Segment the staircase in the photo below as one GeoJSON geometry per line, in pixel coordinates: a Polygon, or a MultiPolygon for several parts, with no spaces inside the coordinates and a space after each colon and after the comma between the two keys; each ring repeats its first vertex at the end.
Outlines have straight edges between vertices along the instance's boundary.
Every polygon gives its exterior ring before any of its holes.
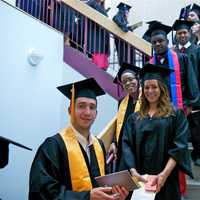
{"type": "Polygon", "coordinates": [[[110,43],[113,44],[116,40],[120,43],[123,43],[120,49],[117,49],[118,57],[123,56],[126,62],[141,66],[143,56],[151,56],[151,45],[144,40],[136,36],[131,32],[123,33],[114,22],[82,1],[72,0],[17,0],[16,5],[17,7],[43,22],[56,29],[64,34],[64,61],[81,74],[86,77],[94,77],[104,90],[114,98],[119,100],[124,94],[121,88],[113,83],[113,75],[115,75],[118,70],[119,66],[117,59],[113,56],[109,56],[109,67],[107,71],[112,71],[111,74],[103,70],[99,69],[97,65],[93,63],[91,58],[94,52],[98,52],[100,51],[109,55],[114,55],[116,50],[109,48],[109,41],[105,42],[105,38],[109,36],[110,43]],[[102,39],[98,40],[99,33],[102,39]]]}

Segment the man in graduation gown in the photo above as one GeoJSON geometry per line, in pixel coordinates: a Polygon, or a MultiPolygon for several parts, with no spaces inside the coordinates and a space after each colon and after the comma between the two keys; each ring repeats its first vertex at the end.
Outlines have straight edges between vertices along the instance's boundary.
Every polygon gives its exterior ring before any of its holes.
{"type": "Polygon", "coordinates": [[[118,85],[118,87],[122,85],[123,88],[127,93],[128,94],[119,101],[117,117],[116,124],[116,128],[113,139],[113,144],[112,142],[111,147],[109,150],[109,154],[114,154],[114,158],[116,158],[116,160],[114,160],[113,171],[118,171],[119,169],[119,163],[121,156],[122,149],[121,149],[123,129],[128,118],[133,112],[139,109],[139,104],[138,100],[139,92],[139,86],[140,86],[138,74],[140,70],[140,68],[133,65],[127,63],[123,63],[116,76],[113,82],[118,85]]]}
{"type": "Polygon", "coordinates": [[[123,199],[127,196],[128,192],[125,188],[117,186],[112,188],[108,187],[98,187],[94,177],[98,176],[105,175],[106,171],[105,160],[105,152],[103,143],[90,133],[90,127],[94,121],[97,113],[96,107],[97,103],[96,97],[105,94],[101,88],[93,78],[58,87],[58,89],[66,96],[71,99],[69,111],[71,118],[71,124],[66,128],[55,135],[46,139],[44,143],[39,147],[32,165],[30,173],[29,200],[43,200],[58,199],[63,200],[68,199],[81,200],[95,200],[99,199],[106,200],[123,199]]]}
{"type": "MultiPolygon", "coordinates": [[[[190,59],[191,63],[195,73],[198,84],[199,89],[200,87],[200,48],[199,46],[195,44],[190,42],[191,34],[190,35],[190,30],[194,23],[190,21],[182,20],[176,20],[173,26],[173,30],[177,31],[176,32],[176,38],[177,44],[175,48],[175,51],[187,54],[190,59]]],[[[199,123],[200,119],[200,103],[193,107],[189,115],[188,116],[189,123],[191,130],[191,139],[193,146],[192,154],[191,155],[193,160],[195,164],[200,166],[200,127],[199,123]]],[[[200,91],[199,94],[200,96],[200,91]]]]}
{"type": "MultiPolygon", "coordinates": [[[[124,41],[118,38],[115,38],[115,42],[118,58],[120,67],[124,62],[132,64],[136,64],[135,63],[134,55],[135,56],[134,48],[132,47],[124,41]]],[[[124,32],[132,31],[132,30],[131,26],[128,26],[128,17],[129,11],[131,8],[131,6],[127,4],[121,2],[117,7],[119,9],[117,13],[113,18],[113,21],[118,25],[120,29],[124,32]]]]}
{"type": "MultiPolygon", "coordinates": [[[[198,88],[200,88],[200,48],[199,46],[195,44],[190,42],[191,36],[190,30],[194,23],[190,21],[182,20],[176,20],[173,25],[172,27],[175,32],[176,30],[176,39],[177,43],[174,49],[177,53],[182,53],[187,55],[189,59],[191,65],[189,66],[193,68],[194,74],[196,78],[198,88]]],[[[199,108],[200,104],[200,103],[198,100],[193,108],[199,108]]]]}
{"type": "Polygon", "coordinates": [[[151,41],[154,52],[153,56],[150,61],[152,64],[156,64],[164,66],[169,67],[174,70],[169,77],[166,78],[167,84],[170,94],[171,100],[175,107],[182,107],[186,108],[190,106],[191,103],[194,106],[198,105],[199,101],[199,91],[196,78],[195,73],[190,60],[187,55],[173,51],[172,49],[169,49],[168,44],[167,34],[172,30],[172,28],[161,23],[155,23],[150,29],[151,37],[151,41]]]}
{"type": "MultiPolygon", "coordinates": [[[[161,23],[157,23],[152,26],[149,30],[151,37],[151,41],[154,52],[153,56],[150,60],[150,63],[164,66],[170,68],[174,70],[169,76],[165,78],[165,81],[170,93],[171,100],[173,104],[176,108],[180,108],[184,109],[187,115],[187,110],[191,105],[194,106],[198,105],[199,101],[199,91],[195,74],[192,66],[188,56],[184,54],[178,53],[168,48],[168,43],[167,35],[172,29],[172,28],[161,23]]],[[[185,196],[186,192],[186,180],[184,175],[180,172],[180,187],[182,195],[185,196]]]]}
{"type": "MultiPolygon", "coordinates": [[[[148,28],[143,35],[142,38],[148,42],[151,43],[151,35],[149,30],[152,30],[150,28],[153,24],[157,23],[161,23],[162,22],[155,20],[151,20],[153,21],[149,21],[145,23],[148,24],[148,28]]],[[[146,55],[143,55],[142,61],[143,65],[143,66],[148,62],[149,62],[150,57],[146,55]]]]}

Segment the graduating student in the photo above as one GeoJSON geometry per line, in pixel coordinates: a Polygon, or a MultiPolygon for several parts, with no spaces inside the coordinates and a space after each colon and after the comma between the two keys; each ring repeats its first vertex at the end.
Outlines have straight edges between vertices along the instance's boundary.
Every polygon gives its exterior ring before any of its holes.
{"type": "Polygon", "coordinates": [[[187,19],[187,20],[195,22],[194,23],[194,25],[192,27],[192,35],[195,39],[194,41],[198,46],[200,43],[200,24],[199,26],[200,22],[200,6],[196,4],[192,4],[191,6],[190,4],[190,8],[189,13],[187,19]]]}
{"type": "Polygon", "coordinates": [[[194,3],[190,4],[181,9],[179,16],[179,19],[182,20],[196,21],[200,20],[200,6],[194,3]]]}
{"type": "MultiPolygon", "coordinates": [[[[175,22],[173,26],[175,31],[176,31],[176,36],[178,44],[176,48],[177,51],[180,51],[180,49],[185,49],[185,53],[189,56],[193,66],[197,80],[199,88],[200,88],[200,49],[198,45],[192,44],[190,42],[190,29],[193,25],[193,22],[189,21],[184,21],[180,20],[175,22]],[[182,45],[183,47],[180,46],[182,45]]],[[[189,123],[191,130],[191,139],[193,146],[192,154],[191,155],[192,159],[196,165],[200,166],[200,137],[199,133],[200,129],[199,125],[200,115],[200,105],[192,108],[193,110],[188,117],[189,123]]]]}
{"type": "Polygon", "coordinates": [[[122,157],[121,161],[124,168],[121,169],[130,169],[133,175],[140,176],[144,174],[148,175],[146,180],[148,185],[155,186],[157,194],[156,195],[155,200],[180,200],[181,196],[179,188],[179,170],[180,170],[192,177],[187,142],[189,132],[188,123],[183,111],[183,110],[174,108],[171,103],[166,81],[171,71],[170,69],[162,66],[147,64],[142,69],[140,73],[140,78],[142,78],[142,90],[140,110],[137,112],[130,115],[125,126],[122,138],[122,157]]]}
{"type": "Polygon", "coordinates": [[[102,89],[93,78],[58,87],[59,90],[67,97],[71,100],[69,110],[71,118],[71,124],[66,128],[55,135],[46,139],[44,143],[39,147],[32,165],[30,174],[29,197],[30,200],[41,200],[58,199],[62,200],[66,199],[89,200],[95,200],[100,199],[104,200],[125,199],[128,192],[125,188],[117,186],[112,188],[108,187],[99,187],[94,179],[96,176],[105,175],[106,171],[105,162],[105,152],[103,143],[90,133],[90,128],[96,117],[97,111],[97,102],[96,97],[105,94],[102,89]]]}
{"type": "MultiPolygon", "coordinates": [[[[168,43],[167,35],[171,30],[172,28],[161,23],[157,23],[150,28],[151,40],[152,45],[154,52],[154,56],[150,59],[150,63],[163,66],[168,67],[174,70],[167,78],[167,85],[170,95],[171,101],[176,108],[184,108],[185,113],[187,114],[187,111],[190,106],[195,106],[199,104],[199,91],[195,74],[193,68],[189,59],[187,55],[175,52],[174,50],[168,48],[168,43]]],[[[186,196],[186,180],[184,174],[180,173],[180,187],[182,196],[186,196]]]]}
{"type": "Polygon", "coordinates": [[[176,30],[176,39],[177,43],[174,49],[175,51],[179,53],[183,53],[187,55],[190,60],[192,66],[195,73],[198,84],[198,87],[200,87],[200,77],[199,73],[200,63],[200,50],[199,46],[195,44],[190,42],[191,36],[190,30],[191,28],[194,24],[194,22],[183,20],[176,20],[172,27],[175,32],[176,30]]]}
{"type": "Polygon", "coordinates": [[[199,47],[200,43],[200,20],[198,21],[196,21],[192,27],[191,30],[192,28],[192,34],[196,36],[196,43],[199,47]]]}
{"type": "MultiPolygon", "coordinates": [[[[115,38],[115,43],[118,56],[119,63],[120,67],[124,62],[132,64],[134,64],[134,59],[135,53],[133,48],[121,39],[115,38]]],[[[131,26],[128,26],[128,17],[131,6],[122,2],[116,7],[119,9],[116,15],[113,17],[113,21],[118,25],[120,29],[124,32],[132,31],[132,30],[131,26]]]]}
{"type": "Polygon", "coordinates": [[[114,135],[113,142],[109,150],[109,154],[115,153],[114,154],[115,159],[116,157],[116,165],[114,171],[118,171],[120,158],[121,156],[122,148],[121,150],[122,137],[123,129],[128,118],[134,111],[139,109],[139,104],[138,100],[139,92],[139,86],[140,86],[138,74],[139,74],[140,68],[133,65],[127,63],[123,63],[117,74],[116,78],[114,79],[114,83],[122,85],[124,90],[128,93],[127,94],[124,98],[119,101],[119,105],[116,124],[116,131],[114,135]]]}
{"type": "MultiPolygon", "coordinates": [[[[200,20],[200,6],[194,3],[192,4],[191,4],[181,9],[179,19],[182,20],[186,20],[191,21],[196,23],[197,22],[200,20]]],[[[190,30],[191,34],[191,36],[190,40],[192,43],[196,43],[196,45],[199,40],[198,33],[193,31],[194,30],[190,30]]],[[[194,29],[195,29],[198,27],[195,25],[194,29]]]]}
{"type": "Polygon", "coordinates": [[[190,42],[191,36],[191,32],[190,32],[192,25],[193,27],[194,22],[185,20],[176,20],[173,25],[172,28],[175,32],[176,30],[176,42],[175,51],[180,53],[184,53],[188,55],[192,53],[198,46],[190,42]]]}
{"type": "Polygon", "coordinates": [[[189,6],[189,10],[187,18],[188,20],[192,21],[196,22],[194,21],[199,21],[200,19],[200,6],[194,3],[190,5],[189,6]]]}
{"type": "Polygon", "coordinates": [[[0,168],[4,168],[6,165],[7,167],[7,165],[9,161],[9,144],[12,144],[17,146],[28,150],[33,150],[21,144],[7,138],[0,136],[0,168]]]}
{"type": "MultiPolygon", "coordinates": [[[[200,88],[200,47],[197,45],[190,42],[191,34],[190,35],[190,30],[193,25],[193,22],[189,21],[181,20],[176,20],[172,28],[176,31],[176,35],[177,45],[174,49],[178,52],[181,52],[187,54],[192,64],[193,70],[194,68],[196,78],[198,83],[198,87],[200,88]]],[[[200,121],[200,103],[193,107],[192,110],[189,116],[188,116],[190,128],[191,128],[191,139],[193,146],[192,154],[191,155],[193,160],[196,165],[200,166],[200,136],[199,132],[200,132],[199,122],[196,121],[200,121]]],[[[199,94],[200,96],[200,92],[199,90],[199,94]]]]}
{"type": "Polygon", "coordinates": [[[152,45],[154,52],[153,56],[150,61],[153,64],[163,65],[161,66],[169,67],[174,70],[168,78],[168,82],[167,85],[169,89],[171,100],[175,107],[182,108],[183,106],[186,108],[192,104],[193,106],[198,105],[199,101],[199,91],[195,74],[192,66],[188,56],[184,54],[178,53],[174,51],[168,47],[169,41],[168,43],[167,35],[171,30],[172,28],[161,23],[156,23],[150,28],[151,40],[152,45]]]}

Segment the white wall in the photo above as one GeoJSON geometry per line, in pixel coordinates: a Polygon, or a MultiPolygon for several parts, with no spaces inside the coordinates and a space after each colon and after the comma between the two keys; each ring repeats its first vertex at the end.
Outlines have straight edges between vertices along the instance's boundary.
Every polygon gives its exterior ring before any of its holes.
{"type": "MultiPolygon", "coordinates": [[[[20,12],[0,1],[0,19],[1,33],[0,42],[1,46],[0,57],[1,62],[0,71],[0,90],[1,94],[0,103],[0,135],[6,137],[11,138],[34,149],[32,152],[10,145],[9,164],[4,169],[0,169],[0,199],[5,200],[23,200],[27,199],[28,189],[28,179],[31,163],[38,147],[46,137],[56,134],[58,130],[64,127],[68,121],[68,116],[66,112],[66,108],[69,102],[66,99],[56,88],[59,85],[83,79],[83,77],[63,63],[63,39],[61,34],[36,20],[20,12]],[[29,48],[34,48],[40,52],[44,57],[40,64],[36,67],[32,67],[27,61],[27,55],[29,48]]],[[[98,106],[99,110],[97,119],[92,130],[98,134],[102,128],[114,115],[117,108],[117,103],[107,95],[99,100],[98,106]]]]}

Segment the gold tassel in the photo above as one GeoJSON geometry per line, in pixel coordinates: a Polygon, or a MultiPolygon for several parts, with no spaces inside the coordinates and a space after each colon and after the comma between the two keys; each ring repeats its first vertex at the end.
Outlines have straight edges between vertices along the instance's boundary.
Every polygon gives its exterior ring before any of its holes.
{"type": "Polygon", "coordinates": [[[72,93],[71,98],[71,123],[75,122],[74,121],[75,111],[75,88],[73,83],[71,93],[72,93]]]}

